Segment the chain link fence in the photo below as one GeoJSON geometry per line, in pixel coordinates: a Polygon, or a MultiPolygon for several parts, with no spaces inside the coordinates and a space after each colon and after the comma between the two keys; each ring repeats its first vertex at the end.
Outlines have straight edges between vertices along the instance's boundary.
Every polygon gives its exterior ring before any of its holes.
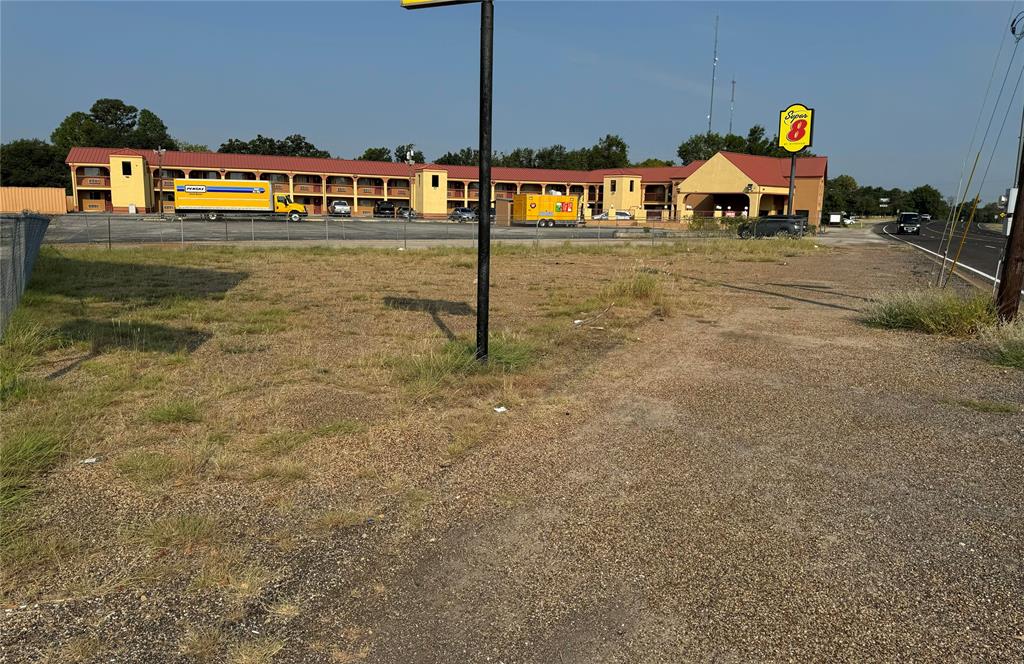
{"type": "Polygon", "coordinates": [[[34,215],[0,215],[0,340],[16,306],[29,281],[34,263],[37,256],[49,223],[49,217],[34,215]]]}

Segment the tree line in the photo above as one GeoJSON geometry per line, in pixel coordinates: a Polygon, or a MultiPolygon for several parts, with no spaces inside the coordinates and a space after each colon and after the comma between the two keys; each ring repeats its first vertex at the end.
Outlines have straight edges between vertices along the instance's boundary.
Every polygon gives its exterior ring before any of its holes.
{"type": "Polygon", "coordinates": [[[913,211],[924,214],[929,214],[934,218],[942,218],[948,214],[950,206],[939,191],[930,185],[922,185],[908,191],[897,188],[886,188],[870,186],[860,186],[853,177],[846,174],[827,179],[823,202],[823,212],[830,212],[872,216],[894,214],[898,211],[913,211]]]}

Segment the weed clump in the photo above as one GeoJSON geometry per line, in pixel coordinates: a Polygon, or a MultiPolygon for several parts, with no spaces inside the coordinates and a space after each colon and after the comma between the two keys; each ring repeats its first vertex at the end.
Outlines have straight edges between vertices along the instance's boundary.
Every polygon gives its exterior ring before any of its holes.
{"type": "Polygon", "coordinates": [[[981,337],[986,346],[986,352],[990,360],[998,365],[1020,369],[1024,369],[1024,317],[1019,317],[1016,322],[999,325],[994,325],[982,331],[981,337]]]}
{"type": "Polygon", "coordinates": [[[867,324],[878,328],[908,330],[931,334],[959,337],[970,337],[978,335],[981,331],[995,324],[996,316],[991,298],[985,295],[964,296],[944,290],[930,290],[891,295],[874,304],[867,313],[865,320],[867,324]]]}

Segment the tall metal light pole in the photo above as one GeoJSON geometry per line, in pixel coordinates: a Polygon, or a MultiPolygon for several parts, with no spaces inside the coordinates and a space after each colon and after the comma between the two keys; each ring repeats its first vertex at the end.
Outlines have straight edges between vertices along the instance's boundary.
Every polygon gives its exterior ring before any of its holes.
{"type": "Polygon", "coordinates": [[[409,9],[441,5],[481,2],[480,65],[479,130],[479,201],[480,211],[478,229],[477,302],[476,358],[485,363],[488,356],[489,321],[490,212],[491,204],[491,151],[493,68],[493,0],[401,0],[402,6],[409,9]]]}
{"type": "Polygon", "coordinates": [[[718,56],[717,58],[718,36],[719,16],[716,14],[715,24],[713,62],[713,66],[709,112],[708,117],[708,134],[712,134],[712,125],[714,98],[714,92],[716,79],[718,56]]]}

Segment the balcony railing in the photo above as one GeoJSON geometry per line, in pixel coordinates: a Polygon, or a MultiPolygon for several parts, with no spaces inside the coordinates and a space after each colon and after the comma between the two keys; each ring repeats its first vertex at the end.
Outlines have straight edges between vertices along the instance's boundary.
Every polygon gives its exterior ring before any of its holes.
{"type": "Polygon", "coordinates": [[[388,192],[389,196],[409,196],[409,189],[406,187],[389,187],[388,192]]]}
{"type": "Polygon", "coordinates": [[[293,185],[293,193],[320,193],[322,190],[322,185],[313,183],[303,182],[295,182],[293,185]]]}
{"type": "Polygon", "coordinates": [[[512,200],[516,192],[499,190],[495,192],[495,200],[512,200]]]}
{"type": "Polygon", "coordinates": [[[85,212],[102,212],[110,210],[109,203],[108,201],[93,199],[86,199],[82,201],[82,210],[85,212]]]}
{"type": "Polygon", "coordinates": [[[110,187],[110,178],[103,176],[82,176],[78,178],[78,186],[83,187],[110,187]]]}
{"type": "Polygon", "coordinates": [[[464,190],[460,189],[447,189],[447,197],[451,199],[465,199],[465,194],[464,190]]]}
{"type": "Polygon", "coordinates": [[[272,182],[272,188],[274,192],[285,193],[289,193],[289,184],[286,182],[272,182]]]}
{"type": "Polygon", "coordinates": [[[384,186],[358,186],[358,193],[361,195],[384,196],[384,186]]]}
{"type": "Polygon", "coordinates": [[[154,190],[158,190],[171,191],[174,189],[174,183],[173,179],[167,178],[155,178],[153,184],[154,190]]]}
{"type": "Polygon", "coordinates": [[[469,189],[467,198],[471,200],[478,200],[479,196],[479,190],[475,189],[469,189]]]}
{"type": "Polygon", "coordinates": [[[663,192],[649,192],[645,193],[644,202],[647,203],[663,203],[668,201],[668,197],[667,193],[663,192]]]}
{"type": "Polygon", "coordinates": [[[353,187],[350,185],[344,185],[329,184],[327,187],[327,193],[340,194],[353,194],[353,187]]]}

